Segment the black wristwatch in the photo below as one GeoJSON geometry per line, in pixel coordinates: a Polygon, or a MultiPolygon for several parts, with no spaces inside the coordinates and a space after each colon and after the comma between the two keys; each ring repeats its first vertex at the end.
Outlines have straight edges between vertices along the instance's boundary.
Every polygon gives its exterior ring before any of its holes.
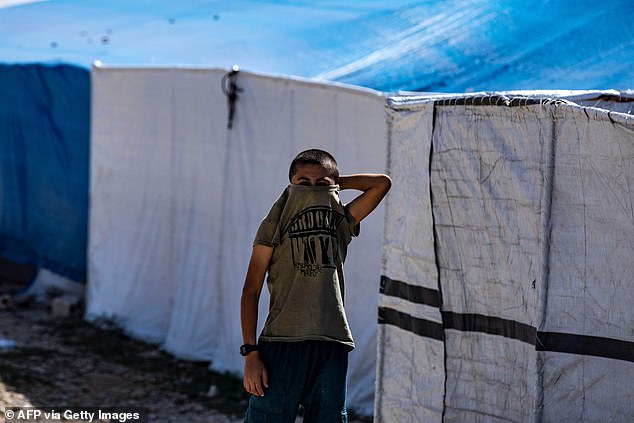
{"type": "Polygon", "coordinates": [[[245,344],[240,346],[240,353],[242,356],[246,356],[250,353],[254,351],[259,351],[259,347],[257,345],[245,344]]]}

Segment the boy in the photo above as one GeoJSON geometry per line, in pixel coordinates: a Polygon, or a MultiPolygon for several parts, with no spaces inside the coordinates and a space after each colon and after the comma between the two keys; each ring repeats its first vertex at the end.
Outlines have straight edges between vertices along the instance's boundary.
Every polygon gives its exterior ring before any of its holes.
{"type": "Polygon", "coordinates": [[[239,352],[245,357],[244,388],[251,394],[245,422],[293,423],[300,403],[305,407],[304,423],[324,423],[347,422],[345,401],[348,354],[354,347],[343,304],[344,292],[343,264],[351,237],[358,235],[360,222],[378,205],[390,188],[392,180],[385,174],[365,174],[340,176],[334,157],[323,150],[311,149],[299,153],[292,162],[289,171],[290,183],[260,225],[256,236],[241,298],[241,318],[243,342],[239,352]],[[259,296],[267,273],[267,283],[271,296],[268,316],[257,344],[256,335],[259,296]],[[355,189],[363,192],[346,206],[341,203],[338,193],[340,189],[355,189]]]}

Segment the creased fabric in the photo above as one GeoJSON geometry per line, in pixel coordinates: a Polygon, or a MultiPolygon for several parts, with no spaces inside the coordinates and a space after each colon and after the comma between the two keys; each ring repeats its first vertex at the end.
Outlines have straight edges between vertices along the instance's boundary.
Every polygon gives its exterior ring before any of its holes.
{"type": "Polygon", "coordinates": [[[390,169],[406,183],[395,183],[387,201],[384,273],[379,308],[379,345],[376,414],[380,421],[444,421],[629,422],[634,414],[632,391],[628,387],[634,371],[634,347],[631,279],[634,244],[634,191],[634,119],[629,115],[580,106],[553,93],[544,92],[520,97],[521,93],[486,96],[437,95],[410,99],[403,97],[388,100],[390,120],[390,169]],[[425,381],[434,381],[439,392],[435,410],[430,406],[432,395],[414,396],[414,386],[425,387],[425,381]],[[430,145],[430,161],[416,160],[418,148],[430,145]],[[427,122],[428,130],[406,131],[419,121],[427,122]],[[404,242],[413,230],[421,241],[418,245],[404,242]],[[429,348],[422,351],[418,345],[436,345],[437,362],[429,348]],[[428,174],[431,191],[419,189],[428,174]],[[408,223],[415,220],[426,226],[411,228],[408,223]],[[418,210],[416,219],[404,211],[418,210]],[[419,196],[409,195],[415,185],[419,196]]]}

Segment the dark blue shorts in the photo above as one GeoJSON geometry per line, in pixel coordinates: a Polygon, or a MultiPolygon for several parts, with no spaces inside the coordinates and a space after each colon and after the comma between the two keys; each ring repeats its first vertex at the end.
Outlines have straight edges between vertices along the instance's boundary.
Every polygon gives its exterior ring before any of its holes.
{"type": "Polygon", "coordinates": [[[269,381],[269,385],[263,397],[251,396],[245,420],[246,423],[294,423],[300,403],[304,408],[304,423],[347,423],[346,400],[346,380],[349,348],[339,343],[318,341],[305,341],[301,342],[260,342],[260,355],[267,369],[269,381]]]}

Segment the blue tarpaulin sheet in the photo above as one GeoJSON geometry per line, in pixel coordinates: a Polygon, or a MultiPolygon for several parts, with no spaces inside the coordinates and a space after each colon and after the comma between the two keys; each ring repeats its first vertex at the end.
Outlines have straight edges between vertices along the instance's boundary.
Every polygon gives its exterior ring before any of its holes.
{"type": "Polygon", "coordinates": [[[34,65],[0,65],[0,257],[48,269],[63,276],[82,282],[86,281],[86,262],[89,174],[90,96],[90,74],[86,69],[68,65],[46,66],[34,65]]]}
{"type": "Polygon", "coordinates": [[[243,70],[261,73],[291,75],[366,87],[385,92],[420,91],[449,93],[518,90],[623,90],[632,88],[634,2],[630,0],[515,0],[501,1],[479,0],[366,0],[362,1],[326,0],[307,1],[287,0],[190,0],[186,1],[156,0],[149,2],[86,0],[0,0],[0,27],[2,31],[0,63],[69,63],[89,68],[96,59],[109,66],[196,66],[229,68],[236,63],[243,70]]]}

